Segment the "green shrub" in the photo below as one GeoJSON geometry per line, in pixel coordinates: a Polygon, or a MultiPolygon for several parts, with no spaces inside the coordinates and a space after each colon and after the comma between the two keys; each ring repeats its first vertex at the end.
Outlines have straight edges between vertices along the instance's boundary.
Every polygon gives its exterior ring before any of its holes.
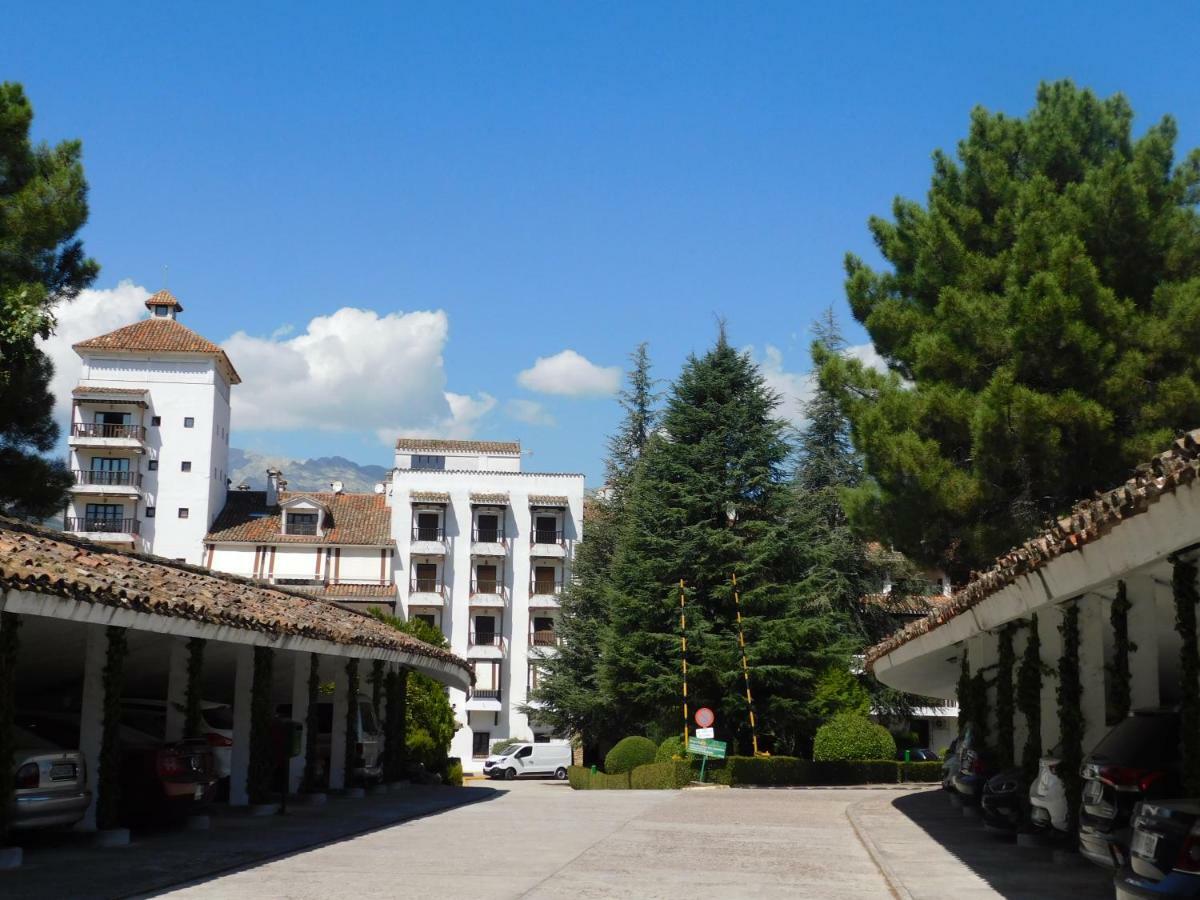
{"type": "Polygon", "coordinates": [[[568,782],[571,788],[577,790],[587,790],[590,786],[590,781],[591,773],[589,767],[581,766],[570,766],[568,769],[568,782]]]}
{"type": "Polygon", "coordinates": [[[937,761],[920,761],[916,762],[899,763],[900,775],[900,780],[904,782],[940,782],[942,774],[942,764],[937,761]]]}
{"type": "Polygon", "coordinates": [[[451,757],[448,762],[446,783],[453,786],[463,787],[463,768],[460,760],[456,757],[451,757]]]}
{"type": "Polygon", "coordinates": [[[591,781],[590,788],[603,790],[630,789],[631,785],[630,780],[631,776],[629,772],[615,774],[598,772],[591,776],[591,781]]]}
{"type": "Polygon", "coordinates": [[[605,772],[609,774],[617,774],[628,773],[638,766],[655,763],[658,747],[646,737],[630,736],[619,741],[605,757],[605,772]]]}
{"type": "Polygon", "coordinates": [[[630,774],[630,785],[632,789],[677,789],[687,786],[692,778],[692,768],[687,760],[673,760],[636,767],[630,774]]]}
{"type": "Polygon", "coordinates": [[[899,764],[894,760],[835,760],[812,763],[809,784],[816,785],[891,784],[899,783],[899,764]]]}
{"type": "Polygon", "coordinates": [[[686,752],[682,738],[678,736],[670,736],[661,742],[656,753],[655,762],[661,763],[665,762],[669,762],[676,759],[685,759],[689,756],[686,752]]]}
{"type": "Polygon", "coordinates": [[[844,713],[835,716],[827,723],[819,728],[814,739],[813,757],[814,761],[885,760],[893,761],[896,754],[895,740],[887,729],[858,714],[844,713]]]}
{"type": "Polygon", "coordinates": [[[768,785],[795,785],[809,783],[809,761],[787,756],[767,757],[751,757],[733,756],[725,759],[724,775],[721,783],[768,785]]]}

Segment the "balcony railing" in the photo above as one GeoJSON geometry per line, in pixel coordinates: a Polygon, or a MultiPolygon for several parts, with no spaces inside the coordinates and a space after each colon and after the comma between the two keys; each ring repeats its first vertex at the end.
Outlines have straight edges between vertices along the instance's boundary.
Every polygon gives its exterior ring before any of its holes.
{"type": "Polygon", "coordinates": [[[472,534],[472,541],[478,543],[504,543],[505,539],[505,532],[503,527],[486,527],[488,528],[474,527],[472,534]]]}
{"type": "Polygon", "coordinates": [[[505,596],[506,592],[505,584],[497,579],[473,579],[471,583],[471,595],[484,594],[505,596]]]}
{"type": "Polygon", "coordinates": [[[66,517],[64,521],[64,530],[72,532],[78,532],[136,534],[140,534],[140,520],[135,518],[81,517],[66,517]]]}
{"type": "Polygon", "coordinates": [[[142,487],[142,474],[133,471],[99,470],[74,470],[75,483],[79,485],[142,487]]]}
{"type": "Polygon", "coordinates": [[[561,594],[563,587],[562,583],[557,581],[531,581],[530,591],[531,595],[537,595],[556,596],[561,594]]]}
{"type": "Polygon", "coordinates": [[[317,535],[317,525],[314,523],[292,523],[290,522],[285,525],[287,535],[306,536],[313,536],[317,535]]]}
{"type": "Polygon", "coordinates": [[[482,700],[494,700],[499,701],[501,698],[501,689],[473,689],[471,699],[482,700]]]}
{"type": "Polygon", "coordinates": [[[114,424],[90,423],[73,423],[71,436],[85,438],[129,438],[143,441],[145,430],[142,426],[114,424]]]}
{"type": "Polygon", "coordinates": [[[415,525],[412,529],[412,540],[419,541],[440,542],[444,540],[444,528],[440,527],[436,527],[415,525]]]}
{"type": "Polygon", "coordinates": [[[536,630],[531,632],[530,637],[530,642],[532,646],[539,646],[543,647],[550,646],[557,646],[559,641],[557,633],[553,630],[536,630]]]}
{"type": "Polygon", "coordinates": [[[503,640],[502,635],[498,632],[493,631],[487,632],[482,631],[478,632],[472,630],[469,635],[469,642],[470,646],[502,646],[503,640]]]}
{"type": "Polygon", "coordinates": [[[531,544],[561,544],[563,541],[563,534],[562,530],[535,529],[532,535],[531,544]]]}
{"type": "Polygon", "coordinates": [[[444,585],[440,579],[436,578],[431,578],[413,577],[410,583],[410,591],[414,593],[429,593],[444,594],[444,585]]]}

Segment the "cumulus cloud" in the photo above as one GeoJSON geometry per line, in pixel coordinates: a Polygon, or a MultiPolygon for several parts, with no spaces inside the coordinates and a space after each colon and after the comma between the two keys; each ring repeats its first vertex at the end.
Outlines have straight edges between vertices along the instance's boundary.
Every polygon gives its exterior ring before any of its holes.
{"type": "Polygon", "coordinates": [[[619,367],[604,367],[596,365],[580,354],[570,349],[566,349],[550,357],[539,357],[531,368],[521,371],[517,377],[518,383],[525,388],[539,393],[568,396],[587,396],[612,395],[620,387],[621,371],[619,367]]]}
{"type": "Polygon", "coordinates": [[[554,426],[556,421],[553,415],[546,410],[542,404],[535,401],[524,399],[513,399],[507,404],[506,411],[511,418],[517,421],[536,426],[554,426]]]}
{"type": "Polygon", "coordinates": [[[888,370],[885,360],[875,349],[872,343],[851,346],[846,349],[846,355],[862,362],[865,367],[885,374],[888,370]]]}
{"type": "MultiPolygon", "coordinates": [[[[812,372],[790,372],[785,369],[782,352],[776,346],[766,345],[762,358],[758,359],[752,347],[751,355],[756,361],[769,388],[782,397],[776,414],[799,428],[805,421],[804,409],[816,390],[816,379],[812,372]]],[[[867,367],[882,372],[887,372],[886,364],[871,343],[848,346],[844,352],[847,357],[859,360],[867,367]]]]}
{"type": "Polygon", "coordinates": [[[60,305],[55,311],[57,322],[55,333],[48,339],[38,343],[53,363],[56,371],[50,385],[56,402],[55,416],[65,423],[69,419],[71,391],[78,384],[81,374],[81,361],[72,348],[73,344],[114,330],[137,321],[146,313],[144,304],[151,292],[129,280],[123,280],[115,288],[99,290],[84,290],[73,302],[60,305]]]}

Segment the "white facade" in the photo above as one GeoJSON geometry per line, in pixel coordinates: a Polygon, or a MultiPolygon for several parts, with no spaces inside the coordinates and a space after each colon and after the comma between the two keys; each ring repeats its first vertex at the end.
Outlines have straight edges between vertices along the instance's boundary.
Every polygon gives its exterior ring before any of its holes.
{"type": "Polygon", "coordinates": [[[471,695],[453,689],[450,696],[460,725],[450,752],[463,760],[465,770],[480,771],[491,744],[508,737],[530,740],[549,737],[549,730],[521,712],[538,677],[537,661],[557,651],[560,594],[568,578],[575,547],[582,536],[584,476],[520,472],[520,445],[445,441],[418,442],[400,441],[390,491],[400,614],[406,617],[420,616],[441,628],[454,652],[475,665],[476,685],[471,695]]]}

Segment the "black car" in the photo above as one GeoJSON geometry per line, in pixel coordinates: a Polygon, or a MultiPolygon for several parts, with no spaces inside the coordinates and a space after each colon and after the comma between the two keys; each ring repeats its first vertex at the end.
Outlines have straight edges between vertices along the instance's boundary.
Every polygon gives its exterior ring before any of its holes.
{"type": "Polygon", "coordinates": [[[983,821],[989,826],[1009,832],[1016,832],[1027,822],[1029,809],[1028,794],[1028,784],[1021,769],[1015,767],[1004,770],[991,778],[985,783],[981,796],[981,805],[983,821]]]}
{"type": "Polygon", "coordinates": [[[1116,868],[1128,863],[1131,834],[1130,819],[1138,801],[1168,798],[1178,794],[1180,787],[1180,725],[1178,713],[1171,710],[1149,710],[1135,712],[1111,729],[1084,761],[1081,770],[1083,785],[1079,827],[1079,851],[1090,860],[1105,867],[1116,868]]]}
{"type": "Polygon", "coordinates": [[[1161,898],[1165,897],[1200,898],[1200,801],[1192,800],[1141,801],[1135,808],[1131,821],[1131,839],[1128,863],[1117,873],[1114,882],[1117,898],[1161,898]]]}
{"type": "Polygon", "coordinates": [[[995,773],[995,766],[991,763],[989,750],[979,742],[977,731],[973,725],[968,724],[964,730],[959,745],[959,767],[952,779],[953,785],[963,803],[974,804],[980,801],[984,786],[995,773]]]}

